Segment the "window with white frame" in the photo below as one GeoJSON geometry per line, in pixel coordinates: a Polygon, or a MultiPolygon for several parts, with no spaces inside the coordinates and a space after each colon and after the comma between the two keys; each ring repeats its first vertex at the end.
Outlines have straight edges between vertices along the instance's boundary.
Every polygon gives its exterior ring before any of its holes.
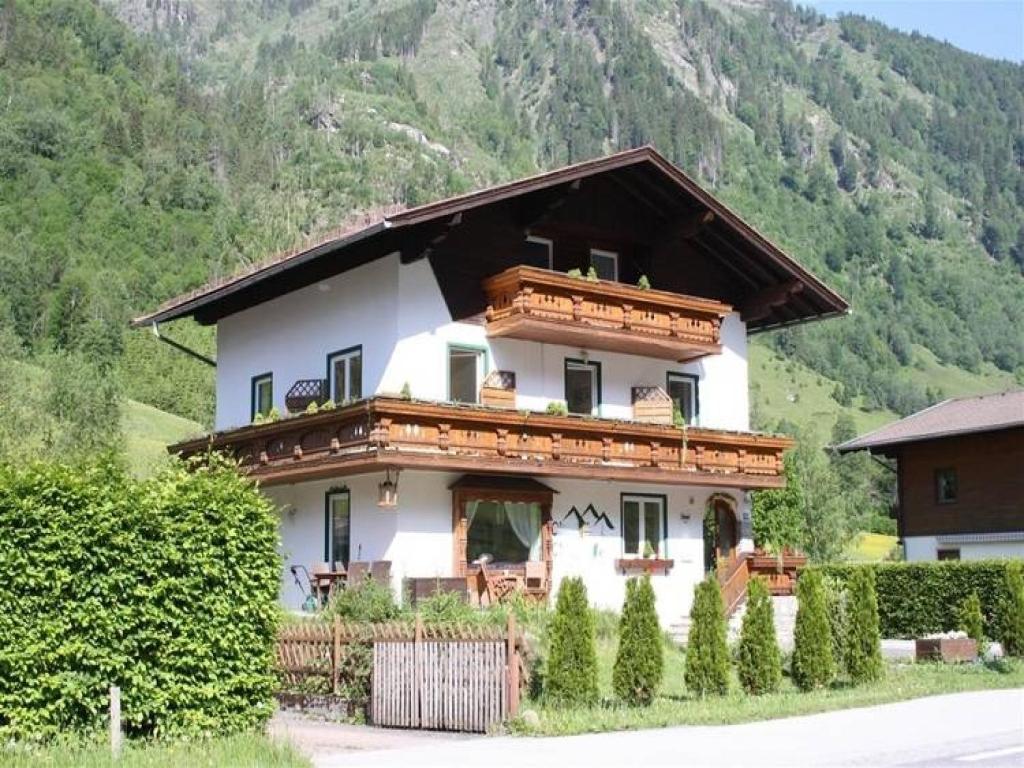
{"type": "Polygon", "coordinates": [[[697,425],[699,412],[698,403],[698,380],[697,376],[686,374],[669,372],[667,376],[667,392],[673,403],[673,408],[679,412],[684,423],[688,425],[697,425]]]}
{"type": "Polygon", "coordinates": [[[357,346],[329,354],[328,359],[328,390],[331,398],[337,405],[362,398],[362,346],[357,346]]]}
{"type": "Polygon", "coordinates": [[[332,570],[336,570],[347,567],[350,558],[351,520],[351,498],[350,493],[347,489],[331,490],[326,494],[325,511],[325,560],[329,563],[332,570]]]}
{"type": "Polygon", "coordinates": [[[590,262],[600,280],[618,281],[619,277],[618,260],[618,254],[612,251],[597,249],[591,249],[590,254],[590,262]]]}
{"type": "Polygon", "coordinates": [[[272,374],[268,373],[257,376],[252,378],[251,393],[251,419],[255,419],[258,416],[266,417],[270,412],[273,406],[273,379],[272,374]]]}
{"type": "Polygon", "coordinates": [[[448,351],[448,364],[449,402],[474,403],[479,402],[479,391],[486,374],[486,351],[482,349],[469,347],[451,346],[448,351]]]}
{"type": "Polygon", "coordinates": [[[665,557],[665,497],[638,494],[622,496],[621,519],[623,543],[623,552],[626,557],[665,557]]]}
{"type": "Polygon", "coordinates": [[[599,415],[601,399],[601,385],[600,364],[596,362],[570,359],[566,359],[564,376],[566,405],[569,413],[587,415],[599,415]]]}
{"type": "Polygon", "coordinates": [[[553,241],[546,238],[531,235],[526,238],[523,245],[523,251],[522,255],[524,262],[534,266],[542,267],[548,269],[553,269],[553,241]]]}

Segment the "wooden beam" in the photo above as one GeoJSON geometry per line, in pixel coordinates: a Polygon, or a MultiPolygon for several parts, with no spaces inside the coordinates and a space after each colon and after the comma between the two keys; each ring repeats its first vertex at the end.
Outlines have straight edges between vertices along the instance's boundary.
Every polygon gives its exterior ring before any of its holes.
{"type": "Polygon", "coordinates": [[[776,308],[784,304],[794,295],[800,293],[803,289],[803,283],[794,279],[764,289],[752,297],[740,308],[742,319],[748,323],[760,320],[768,316],[776,308]]]}

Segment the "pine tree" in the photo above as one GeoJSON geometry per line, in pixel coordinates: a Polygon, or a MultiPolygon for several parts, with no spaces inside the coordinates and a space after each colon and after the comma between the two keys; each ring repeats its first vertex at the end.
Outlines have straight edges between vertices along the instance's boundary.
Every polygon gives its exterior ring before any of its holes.
{"type": "Polygon", "coordinates": [[[854,570],[849,582],[849,592],[845,667],[853,683],[869,682],[880,678],[883,671],[877,598],[875,587],[874,572],[871,568],[861,567],[854,570]]]}
{"type": "Polygon", "coordinates": [[[755,578],[748,583],[747,609],[743,619],[739,648],[739,679],[745,691],[754,695],[776,691],[781,679],[781,658],[775,634],[773,610],[770,594],[762,581],[755,578]]]}
{"type": "Polygon", "coordinates": [[[1001,605],[999,626],[1001,643],[1005,654],[1009,656],[1024,656],[1024,577],[1020,564],[1012,563],[1007,566],[1005,581],[1006,595],[1001,605]]]}
{"type": "Polygon", "coordinates": [[[690,625],[686,653],[685,683],[688,690],[703,696],[710,694],[723,695],[728,692],[729,662],[726,638],[726,625],[722,600],[717,580],[712,576],[697,585],[690,615],[690,625]]]}
{"type": "Polygon", "coordinates": [[[619,645],[613,671],[613,687],[617,696],[633,706],[650,704],[662,679],[664,662],[662,637],[655,604],[655,595],[648,575],[640,579],[630,579],[627,583],[627,592],[619,627],[619,645]]]}
{"type": "Polygon", "coordinates": [[[809,569],[800,575],[797,586],[798,607],[794,635],[794,649],[792,661],[792,674],[795,684],[804,691],[828,685],[834,677],[835,668],[825,596],[820,573],[809,569]]]}
{"type": "Polygon", "coordinates": [[[550,629],[551,637],[545,677],[545,695],[555,706],[594,705],[598,698],[596,642],[594,618],[588,603],[586,588],[581,578],[566,578],[560,586],[550,629]]]}

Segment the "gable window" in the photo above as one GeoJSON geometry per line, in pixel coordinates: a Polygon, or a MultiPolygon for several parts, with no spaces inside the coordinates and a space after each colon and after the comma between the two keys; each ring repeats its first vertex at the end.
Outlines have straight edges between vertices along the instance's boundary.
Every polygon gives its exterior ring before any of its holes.
{"type": "Polygon", "coordinates": [[[697,376],[687,374],[668,372],[667,377],[667,392],[673,403],[673,408],[679,412],[685,424],[690,425],[696,425],[698,416],[698,380],[697,376]]]}
{"type": "Polygon", "coordinates": [[[666,502],[664,496],[657,496],[636,494],[622,496],[621,508],[623,547],[623,554],[628,557],[665,557],[666,502]]]}
{"type": "Polygon", "coordinates": [[[255,419],[258,416],[266,417],[270,412],[273,406],[273,378],[271,372],[253,377],[251,383],[251,419],[255,419]]]}
{"type": "Polygon", "coordinates": [[[332,353],[328,357],[328,390],[331,398],[337,405],[362,398],[362,346],[358,346],[332,353]]]}
{"type": "Polygon", "coordinates": [[[553,241],[549,239],[535,236],[528,236],[523,243],[522,254],[523,261],[530,265],[549,269],[553,269],[553,241]]]}
{"type": "Polygon", "coordinates": [[[565,359],[565,397],[568,411],[575,414],[592,415],[598,415],[601,399],[601,379],[599,363],[580,360],[565,359]]]}
{"type": "Polygon", "coordinates": [[[331,565],[332,571],[347,567],[350,555],[351,499],[349,489],[331,490],[326,494],[325,509],[325,560],[331,565]]]}
{"type": "Polygon", "coordinates": [[[937,503],[942,504],[955,503],[958,499],[958,484],[956,470],[951,468],[940,469],[935,472],[936,494],[936,499],[937,503]]]}
{"type": "Polygon", "coordinates": [[[468,347],[451,346],[448,351],[448,386],[449,398],[450,402],[475,403],[479,402],[479,391],[485,375],[486,365],[486,350],[468,347]]]}
{"type": "Polygon", "coordinates": [[[591,249],[590,254],[590,263],[596,272],[598,278],[611,281],[618,281],[618,255],[616,252],[598,249],[591,249]]]}

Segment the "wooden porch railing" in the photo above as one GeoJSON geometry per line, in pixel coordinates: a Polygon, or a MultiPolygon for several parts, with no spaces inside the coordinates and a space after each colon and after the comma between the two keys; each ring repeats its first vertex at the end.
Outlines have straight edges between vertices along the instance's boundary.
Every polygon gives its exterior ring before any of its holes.
{"type": "Polygon", "coordinates": [[[772,555],[759,551],[750,556],[750,571],[752,576],[757,576],[765,581],[770,593],[774,595],[790,595],[794,594],[797,572],[806,565],[807,560],[806,556],[787,551],[779,555],[772,555]]]}
{"type": "Polygon", "coordinates": [[[727,616],[732,615],[746,596],[746,591],[750,576],[750,553],[738,553],[719,570],[718,576],[723,602],[727,616]]]}

